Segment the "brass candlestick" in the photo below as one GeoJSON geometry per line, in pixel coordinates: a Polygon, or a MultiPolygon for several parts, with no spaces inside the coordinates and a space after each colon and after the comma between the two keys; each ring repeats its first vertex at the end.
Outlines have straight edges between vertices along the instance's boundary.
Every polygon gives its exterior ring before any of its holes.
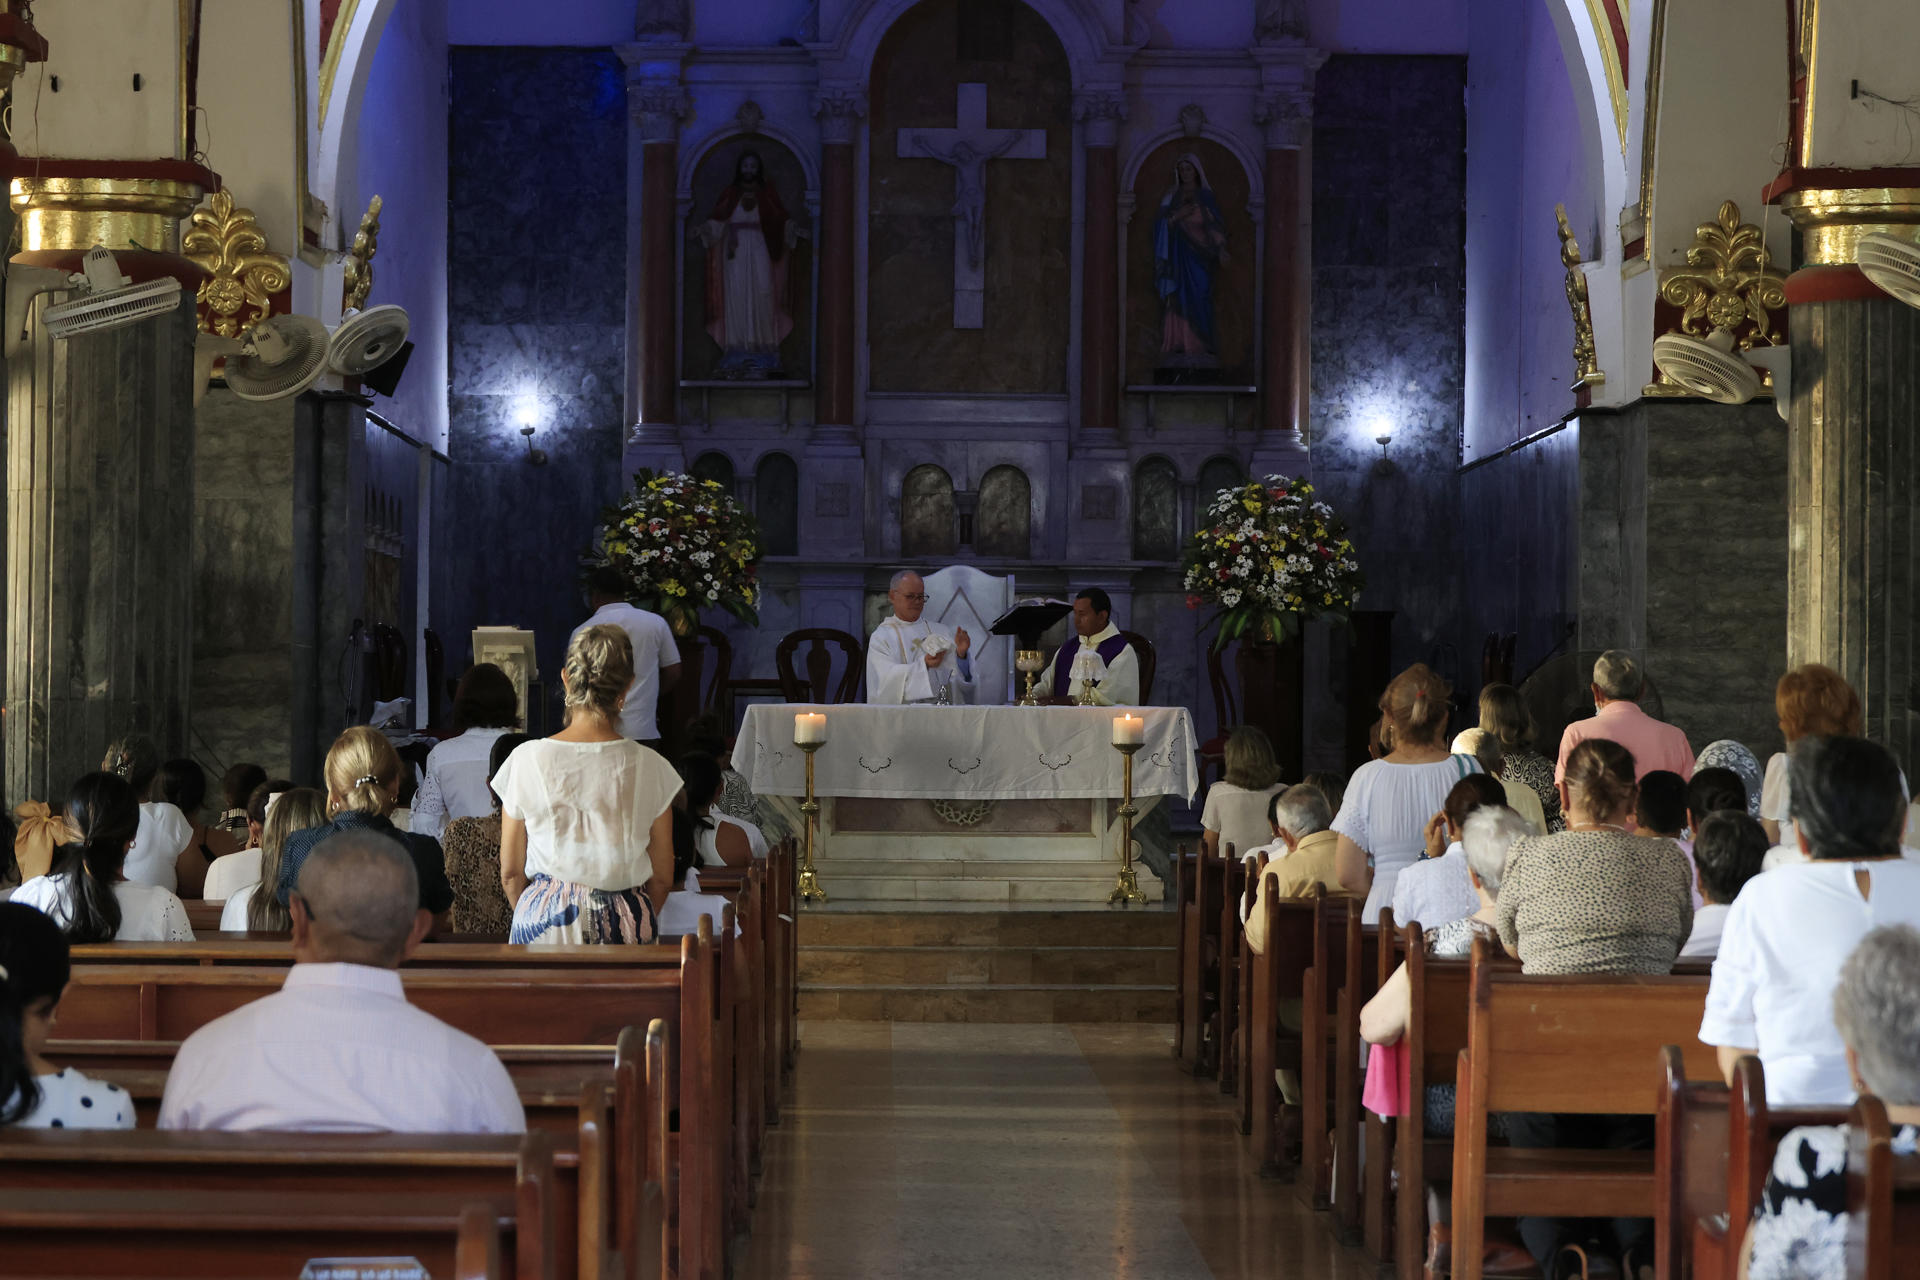
{"type": "Polygon", "coordinates": [[[1116,743],[1114,747],[1123,754],[1122,803],[1118,811],[1121,823],[1122,867],[1118,874],[1116,885],[1108,900],[1108,905],[1145,905],[1148,899],[1139,888],[1131,854],[1132,821],[1138,811],[1133,803],[1133,756],[1143,747],[1141,743],[1116,743]]]}
{"type": "Polygon", "coordinates": [[[1015,651],[1015,669],[1026,674],[1026,685],[1024,693],[1015,705],[1024,706],[1039,706],[1039,701],[1036,688],[1038,673],[1048,665],[1046,654],[1040,650],[1022,650],[1015,651]]]}
{"type": "Polygon", "coordinates": [[[796,743],[805,754],[805,798],[800,810],[804,814],[805,832],[803,859],[798,876],[798,895],[802,904],[818,901],[824,904],[829,898],[820,886],[814,863],[815,833],[816,817],[820,808],[815,793],[814,755],[823,744],[819,742],[796,743]]]}

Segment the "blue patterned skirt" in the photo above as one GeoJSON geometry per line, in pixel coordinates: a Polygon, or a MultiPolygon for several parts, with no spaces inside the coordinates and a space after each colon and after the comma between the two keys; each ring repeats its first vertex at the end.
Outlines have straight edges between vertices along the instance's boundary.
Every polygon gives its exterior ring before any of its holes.
{"type": "Polygon", "coordinates": [[[509,938],[511,944],[641,944],[654,942],[658,935],[656,912],[642,887],[610,892],[535,874],[515,906],[509,938]]]}

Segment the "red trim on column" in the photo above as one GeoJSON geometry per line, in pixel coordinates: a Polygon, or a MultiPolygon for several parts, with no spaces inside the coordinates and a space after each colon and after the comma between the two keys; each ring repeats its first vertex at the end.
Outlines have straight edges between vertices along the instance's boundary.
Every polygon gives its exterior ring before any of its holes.
{"type": "Polygon", "coordinates": [[[820,274],[821,279],[819,389],[816,422],[827,425],[852,426],[854,392],[854,147],[849,143],[829,143],[823,146],[823,181],[820,274]]]}
{"type": "Polygon", "coordinates": [[[1885,299],[1891,297],[1871,282],[1855,264],[1804,267],[1789,275],[1784,286],[1788,306],[1837,301],[1885,299]]]}
{"type": "Polygon", "coordinates": [[[1083,252],[1082,373],[1082,422],[1085,430],[1115,431],[1119,424],[1119,398],[1117,282],[1118,276],[1117,150],[1113,146],[1085,148],[1086,224],[1083,252]]]}
{"type": "Polygon", "coordinates": [[[1270,432],[1301,431],[1305,421],[1308,320],[1308,296],[1304,285],[1300,217],[1302,151],[1270,147],[1266,153],[1266,199],[1264,215],[1264,332],[1262,376],[1264,394],[1263,429],[1270,432]]]}
{"type": "Polygon", "coordinates": [[[208,192],[217,189],[222,181],[216,172],[192,161],[163,158],[148,160],[98,160],[49,157],[21,156],[7,158],[0,169],[5,178],[93,178],[127,180],[149,179],[191,183],[208,192]]]}
{"type": "Polygon", "coordinates": [[[674,304],[675,300],[675,193],[677,145],[670,140],[643,143],[640,341],[641,363],[640,419],[643,424],[668,424],[676,420],[677,381],[675,374],[674,304]]]}

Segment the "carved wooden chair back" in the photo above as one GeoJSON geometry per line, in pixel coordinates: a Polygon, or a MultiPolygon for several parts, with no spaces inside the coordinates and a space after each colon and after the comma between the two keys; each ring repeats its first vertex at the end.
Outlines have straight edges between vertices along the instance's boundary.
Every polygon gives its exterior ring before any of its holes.
{"type": "Polygon", "coordinates": [[[789,702],[844,704],[857,701],[864,674],[865,654],[860,641],[850,633],[830,628],[804,628],[792,632],[782,638],[776,649],[776,667],[784,695],[789,702]],[[833,679],[835,660],[833,647],[839,647],[843,663],[838,680],[833,679]],[[804,673],[795,665],[795,655],[803,645],[808,646],[802,662],[804,673]]]}

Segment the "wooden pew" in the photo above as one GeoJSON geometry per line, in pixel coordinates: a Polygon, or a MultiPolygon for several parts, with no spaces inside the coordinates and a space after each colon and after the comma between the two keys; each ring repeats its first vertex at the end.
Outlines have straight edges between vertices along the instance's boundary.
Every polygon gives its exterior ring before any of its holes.
{"type": "Polygon", "coordinates": [[[1476,939],[1472,961],[1468,1045],[1458,1059],[1452,1199],[1453,1273],[1456,1280],[1480,1280],[1485,1220],[1488,1216],[1654,1217],[1656,1195],[1654,1151],[1491,1149],[1486,1127],[1489,1111],[1652,1116],[1659,1092],[1658,1055],[1661,1045],[1681,1044],[1687,1072],[1709,1078],[1718,1069],[1714,1051],[1696,1040],[1708,986],[1705,974],[1649,976],[1527,976],[1490,964],[1486,940],[1476,939]]]}
{"type": "MultiPolygon", "coordinates": [[[[1237,930],[1237,1008],[1235,1022],[1238,1033],[1228,1042],[1227,1051],[1233,1053],[1237,1119],[1240,1132],[1246,1134],[1252,1132],[1253,1090],[1251,1064],[1251,1033],[1253,1026],[1253,975],[1256,959],[1249,942],[1247,929],[1243,926],[1237,930]]],[[[1258,886],[1271,857],[1265,851],[1258,853],[1256,864],[1244,878],[1239,906],[1249,921],[1257,896],[1258,886]]]]}
{"type": "Polygon", "coordinates": [[[1295,899],[1268,897],[1261,905],[1266,918],[1267,951],[1254,959],[1252,974],[1251,1020],[1248,1034],[1252,1129],[1262,1177],[1280,1177],[1285,1170],[1288,1154],[1281,1134],[1282,1104],[1274,1073],[1278,1069],[1300,1070],[1303,1053],[1301,1033],[1283,1028],[1279,1015],[1282,1002],[1302,999],[1306,972],[1311,966],[1317,921],[1325,908],[1325,892],[1317,886],[1314,896],[1295,899]]]}
{"type": "Polygon", "coordinates": [[[104,1276],[179,1277],[206,1280],[298,1275],[311,1259],[413,1258],[430,1276],[477,1280],[483,1277],[528,1277],[501,1248],[501,1234],[514,1228],[516,1206],[511,1198],[474,1201],[443,1193],[399,1196],[364,1192],[333,1192],[291,1199],[282,1193],[238,1190],[211,1197],[181,1190],[35,1190],[15,1191],[0,1202],[0,1276],[29,1276],[41,1280],[96,1280],[104,1276]]]}
{"type": "MultiPolygon", "coordinates": [[[[1362,1197],[1362,1245],[1369,1254],[1382,1264],[1394,1262],[1394,1227],[1392,1190],[1394,1121],[1363,1109],[1361,1119],[1364,1154],[1362,1197]]],[[[1404,937],[1390,908],[1384,908],[1372,933],[1375,950],[1374,971],[1382,983],[1396,970],[1403,958],[1404,937]]],[[[1369,1051],[1362,1045],[1362,1055],[1369,1051]]]]}
{"type": "Polygon", "coordinates": [[[1920,1155],[1895,1155],[1892,1149],[1892,1128],[1884,1103],[1870,1094],[1857,1098],[1849,1120],[1847,1274],[1867,1280],[1913,1280],[1920,1275],[1920,1250],[1914,1246],[1920,1239],[1920,1155]]]}
{"type": "Polygon", "coordinates": [[[1364,1130],[1361,1097],[1366,1056],[1359,1032],[1359,1010],[1371,999],[1387,972],[1379,969],[1381,926],[1392,936],[1392,911],[1381,912],[1381,925],[1363,926],[1358,908],[1348,915],[1344,934],[1329,941],[1345,948],[1343,980],[1335,997],[1333,1081],[1334,1121],[1334,1161],[1332,1197],[1336,1238],[1349,1245],[1362,1240],[1364,1216],[1360,1169],[1364,1130]]]}
{"type": "Polygon", "coordinates": [[[1244,972],[1239,963],[1244,949],[1244,931],[1240,916],[1240,904],[1245,896],[1247,877],[1245,864],[1231,842],[1222,845],[1221,871],[1222,881],[1217,932],[1219,943],[1219,1008],[1220,1028],[1216,1043],[1220,1092],[1238,1096],[1234,1046],[1239,1036],[1244,972]]]}
{"type": "Polygon", "coordinates": [[[1316,1209],[1332,1207],[1334,1121],[1340,1106],[1334,1096],[1341,1051],[1353,1052],[1352,1047],[1337,1044],[1339,992],[1347,980],[1351,940],[1358,940],[1363,901],[1355,895],[1339,894],[1320,897],[1312,935],[1312,959],[1302,978],[1301,1081],[1302,1164],[1306,1175],[1298,1190],[1316,1209]]]}
{"type": "Polygon", "coordinates": [[[1203,847],[1191,849],[1184,843],[1177,846],[1174,858],[1178,977],[1175,996],[1175,1028],[1173,1053],[1184,1069],[1200,1075],[1205,1019],[1204,981],[1201,945],[1207,931],[1200,901],[1205,859],[1203,847]]]}
{"type": "Polygon", "coordinates": [[[448,1195],[460,1204],[497,1202],[512,1205],[513,1274],[518,1277],[610,1276],[603,1235],[593,1242],[602,1252],[585,1258],[575,1255],[573,1224],[587,1195],[604,1195],[604,1188],[559,1176],[553,1139],[547,1134],[500,1136],[368,1134],[208,1133],[0,1130],[0,1202],[13,1203],[26,1192],[144,1192],[158,1188],[213,1203],[233,1192],[273,1192],[291,1205],[322,1195],[365,1192],[382,1202],[448,1195]]]}
{"type": "MultiPolygon", "coordinates": [[[[1467,1048],[1471,971],[1467,961],[1431,959],[1427,954],[1424,932],[1417,921],[1404,925],[1398,950],[1409,967],[1410,1014],[1406,1034],[1409,1111],[1395,1123],[1394,1159],[1397,1187],[1394,1202],[1394,1257],[1399,1280],[1421,1280],[1427,1243],[1426,1203],[1430,1184],[1451,1176],[1453,1137],[1428,1134],[1425,1128],[1425,1099],[1427,1087],[1457,1083],[1457,1058],[1467,1048]]],[[[1502,958],[1489,956],[1488,963],[1502,963],[1502,958]]],[[[1505,961],[1517,973],[1518,962],[1505,961]]]]}
{"type": "MultiPolygon", "coordinates": [[[[699,938],[684,938],[677,970],[632,962],[635,956],[654,948],[622,948],[623,966],[594,968],[550,961],[545,955],[529,965],[528,948],[514,949],[525,968],[408,968],[404,982],[412,1003],[491,1044],[614,1045],[627,1022],[660,1018],[677,1031],[668,1061],[668,1091],[679,1113],[678,1187],[668,1191],[678,1211],[678,1242],[693,1267],[686,1276],[718,1279],[724,1268],[727,1152],[730,1148],[730,1080],[718,1054],[722,1034],[712,940],[704,927],[699,938]]],[[[180,1040],[213,1018],[278,989],[286,971],[278,966],[79,964],[62,1005],[62,1033],[77,1038],[111,1040],[180,1040]]]]}
{"type": "Polygon", "coordinates": [[[186,900],[182,903],[186,910],[189,923],[196,934],[219,930],[224,909],[224,901],[210,901],[186,900]]]}

